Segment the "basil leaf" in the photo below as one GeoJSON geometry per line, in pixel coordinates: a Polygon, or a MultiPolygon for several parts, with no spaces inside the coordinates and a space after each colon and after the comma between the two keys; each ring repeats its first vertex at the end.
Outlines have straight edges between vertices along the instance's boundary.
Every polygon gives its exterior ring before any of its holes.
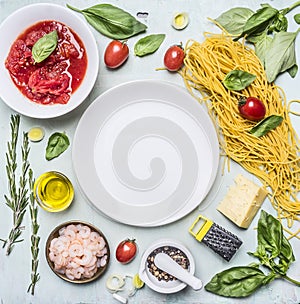
{"type": "Polygon", "coordinates": [[[296,64],[294,65],[286,71],[290,74],[290,75],[293,79],[296,75],[298,71],[298,65],[296,64]]]}
{"type": "Polygon", "coordinates": [[[263,7],[255,12],[246,22],[242,32],[240,36],[235,39],[236,40],[246,35],[251,35],[259,33],[262,33],[270,24],[279,12],[278,10],[270,6],[263,6],[263,7]]]}
{"type": "Polygon", "coordinates": [[[270,115],[261,121],[250,130],[249,132],[255,136],[258,137],[264,136],[266,134],[270,131],[274,129],[278,126],[280,125],[283,120],[283,117],[276,115],[270,115]]]}
{"type": "Polygon", "coordinates": [[[271,37],[264,32],[263,35],[261,35],[259,40],[255,43],[255,52],[256,54],[259,58],[263,65],[264,67],[265,65],[266,55],[268,51],[272,41],[272,37],[271,37]]]}
{"type": "Polygon", "coordinates": [[[256,267],[244,266],[239,267],[233,267],[221,272],[217,274],[212,278],[210,282],[205,285],[205,290],[213,293],[219,295],[229,297],[246,297],[252,294],[256,290],[263,285],[269,282],[270,278],[264,274],[261,270],[256,267]]]}
{"type": "Polygon", "coordinates": [[[223,13],[217,18],[215,20],[218,24],[222,26],[227,32],[234,35],[238,35],[242,33],[243,32],[243,28],[246,22],[249,18],[254,13],[251,9],[242,7],[237,7],[235,8],[229,9],[229,10],[223,13]]]}
{"type": "Polygon", "coordinates": [[[246,37],[248,43],[249,42],[255,44],[261,40],[266,35],[267,31],[268,30],[255,34],[250,35],[246,37]]]}
{"type": "Polygon", "coordinates": [[[248,86],[255,80],[256,76],[252,74],[245,71],[239,70],[231,70],[225,77],[223,81],[224,86],[229,90],[239,91],[246,88],[248,86]]]}
{"type": "Polygon", "coordinates": [[[77,12],[82,13],[89,24],[102,34],[113,39],[121,40],[126,39],[140,33],[145,31],[147,28],[147,26],[140,22],[129,13],[117,7],[110,4],[98,4],[89,8],[81,10],[73,7],[67,4],[67,7],[77,12]]]}
{"type": "Polygon", "coordinates": [[[283,234],[282,238],[282,242],[281,251],[279,256],[278,271],[283,275],[285,275],[291,263],[295,261],[295,259],[291,245],[285,236],[283,234]]]}
{"type": "Polygon", "coordinates": [[[297,24],[300,24],[300,13],[299,13],[295,15],[294,14],[294,19],[297,24]]]}
{"type": "Polygon", "coordinates": [[[260,218],[258,222],[257,235],[258,245],[264,247],[266,251],[270,252],[272,258],[278,257],[281,251],[283,232],[282,226],[280,222],[271,215],[262,210],[260,218]]]}
{"type": "Polygon", "coordinates": [[[295,261],[295,257],[294,256],[292,247],[290,243],[287,238],[283,235],[282,244],[281,252],[282,256],[283,256],[291,262],[293,262],[295,261]]]}
{"type": "Polygon", "coordinates": [[[42,62],[44,60],[50,56],[57,46],[58,39],[58,35],[56,30],[55,30],[51,32],[47,34],[46,34],[42,37],[33,45],[32,50],[32,56],[35,62],[38,63],[42,62]]]}
{"type": "Polygon", "coordinates": [[[61,154],[69,147],[70,143],[68,138],[66,134],[64,133],[55,132],[50,136],[46,149],[46,159],[48,160],[52,160],[52,159],[57,157],[61,154]]]}
{"type": "Polygon", "coordinates": [[[259,5],[263,8],[264,7],[271,7],[271,5],[267,3],[263,3],[259,5]]]}
{"type": "Polygon", "coordinates": [[[299,30],[295,32],[281,32],[275,33],[272,42],[269,47],[269,49],[266,55],[265,66],[266,73],[268,82],[273,82],[276,78],[278,74],[283,72],[294,66],[296,63],[295,44],[295,40],[299,30]]]}
{"type": "Polygon", "coordinates": [[[283,276],[285,275],[290,265],[295,259],[291,245],[287,239],[284,235],[281,223],[275,218],[271,215],[262,210],[258,225],[258,232],[257,236],[258,240],[258,246],[256,252],[251,255],[259,258],[262,264],[268,267],[273,271],[283,276]]]}
{"type": "Polygon", "coordinates": [[[165,38],[165,34],[152,34],[154,35],[149,35],[137,41],[134,47],[134,51],[135,55],[141,57],[155,52],[160,46],[165,38]]]}
{"type": "Polygon", "coordinates": [[[269,32],[270,32],[274,30],[278,32],[283,31],[287,31],[288,25],[288,21],[284,14],[280,13],[278,13],[274,19],[272,23],[269,28],[269,32]]]}

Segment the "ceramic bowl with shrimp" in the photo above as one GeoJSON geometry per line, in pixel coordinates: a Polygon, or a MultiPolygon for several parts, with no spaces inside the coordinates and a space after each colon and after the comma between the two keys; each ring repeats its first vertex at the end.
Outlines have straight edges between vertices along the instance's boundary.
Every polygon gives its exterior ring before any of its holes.
{"type": "Polygon", "coordinates": [[[46,243],[46,258],[49,265],[53,272],[63,280],[74,283],[87,283],[98,279],[105,271],[109,263],[110,255],[109,245],[103,233],[92,224],[80,221],[71,221],[60,224],[50,234],[46,243]]]}

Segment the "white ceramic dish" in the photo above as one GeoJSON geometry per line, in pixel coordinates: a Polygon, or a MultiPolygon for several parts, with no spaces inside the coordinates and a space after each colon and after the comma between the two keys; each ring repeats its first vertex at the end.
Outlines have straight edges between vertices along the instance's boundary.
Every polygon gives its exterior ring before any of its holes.
{"type": "Polygon", "coordinates": [[[159,280],[149,271],[147,259],[150,254],[156,249],[162,247],[166,247],[171,246],[179,249],[185,254],[189,261],[189,265],[188,272],[193,276],[195,272],[195,264],[194,259],[191,253],[184,245],[179,242],[175,240],[169,239],[160,239],[150,245],[148,249],[144,253],[141,260],[139,271],[139,275],[142,281],[144,281],[147,286],[153,290],[161,293],[168,294],[175,293],[185,288],[188,285],[179,280],[167,281],[159,280]]]}
{"type": "Polygon", "coordinates": [[[123,84],[109,90],[97,98],[84,113],[77,127],[73,142],[73,166],[81,188],[91,203],[99,210],[113,219],[127,224],[139,226],[158,226],[179,219],[197,207],[205,197],[211,187],[216,176],[219,158],[219,147],[216,133],[213,125],[208,115],[191,95],[181,88],[176,87],[172,84],[153,80],[142,80],[123,84]]]}
{"type": "Polygon", "coordinates": [[[4,20],[0,27],[1,46],[0,51],[0,96],[5,103],[14,110],[26,116],[37,118],[51,118],[60,116],[71,111],[80,105],[88,95],[92,89],[98,75],[98,70],[99,60],[98,49],[93,35],[85,21],[72,12],[70,9],[62,6],[48,3],[39,3],[25,6],[17,10],[4,20]],[[79,88],[72,94],[70,99],[67,104],[61,105],[41,105],[33,102],[28,99],[20,92],[11,79],[9,73],[5,67],[5,60],[12,44],[19,35],[30,26],[42,20],[55,20],[63,23],[71,28],[80,38],[84,44],[88,58],[88,64],[85,76],[79,88]]]}

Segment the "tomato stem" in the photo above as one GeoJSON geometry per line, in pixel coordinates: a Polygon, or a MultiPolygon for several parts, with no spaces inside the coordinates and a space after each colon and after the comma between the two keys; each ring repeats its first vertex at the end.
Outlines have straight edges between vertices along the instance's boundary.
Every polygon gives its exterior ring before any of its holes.
{"type": "Polygon", "coordinates": [[[238,104],[238,106],[242,106],[246,104],[247,98],[248,97],[243,96],[239,99],[238,104]]]}

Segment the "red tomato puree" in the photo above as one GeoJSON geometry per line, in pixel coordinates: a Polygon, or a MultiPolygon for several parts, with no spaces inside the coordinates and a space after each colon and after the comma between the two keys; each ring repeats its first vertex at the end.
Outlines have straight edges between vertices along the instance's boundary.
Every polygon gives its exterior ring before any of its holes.
{"type": "Polygon", "coordinates": [[[66,104],[69,100],[71,95],[80,85],[86,72],[87,66],[87,55],[83,44],[78,35],[65,25],[59,22],[50,20],[52,21],[43,21],[33,25],[27,29],[15,40],[5,61],[5,65],[8,70],[13,81],[20,91],[27,97],[34,102],[41,104],[66,104]],[[57,29],[58,39],[58,43],[56,48],[49,57],[39,63],[35,63],[32,54],[32,47],[39,38],[57,29]]]}

